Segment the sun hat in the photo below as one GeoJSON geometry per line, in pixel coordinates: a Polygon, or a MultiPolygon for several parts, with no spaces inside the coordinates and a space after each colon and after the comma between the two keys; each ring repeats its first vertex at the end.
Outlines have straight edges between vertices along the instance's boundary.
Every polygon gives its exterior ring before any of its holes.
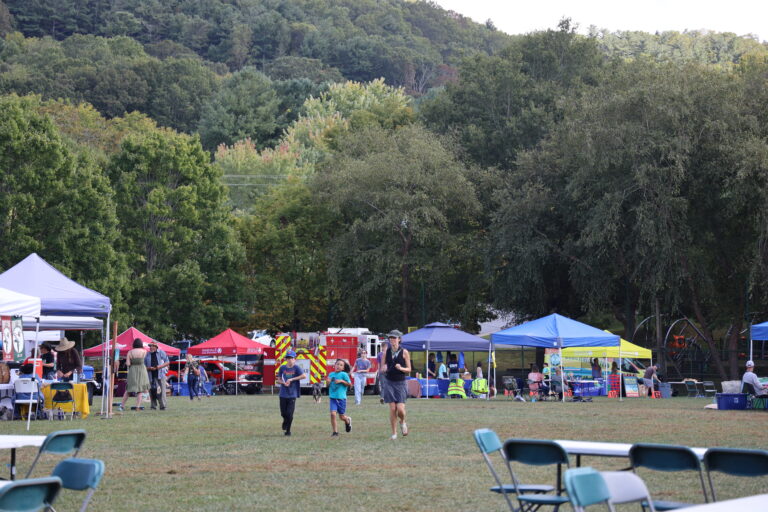
{"type": "Polygon", "coordinates": [[[158,343],[155,341],[153,340],[148,343],[148,346],[153,346],[158,347],[158,343]]]}
{"type": "Polygon", "coordinates": [[[750,360],[749,359],[746,363],[746,367],[753,367],[755,366],[754,361],[750,360]]]}
{"type": "Polygon", "coordinates": [[[295,358],[296,356],[296,352],[292,350],[289,350],[285,355],[286,358],[295,358]]]}
{"type": "Polygon", "coordinates": [[[74,347],[76,343],[65,338],[61,338],[58,344],[55,348],[56,351],[65,351],[70,349],[74,347]]]}
{"type": "Polygon", "coordinates": [[[390,331],[387,335],[387,338],[399,338],[403,336],[403,333],[400,331],[395,329],[395,330],[390,331]]]}

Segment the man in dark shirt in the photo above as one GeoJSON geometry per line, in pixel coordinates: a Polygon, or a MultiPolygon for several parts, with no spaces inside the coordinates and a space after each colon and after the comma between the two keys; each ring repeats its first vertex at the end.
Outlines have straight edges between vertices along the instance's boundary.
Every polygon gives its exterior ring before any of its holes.
{"type": "Polygon", "coordinates": [[[159,403],[160,410],[166,410],[166,376],[170,362],[168,356],[163,350],[159,350],[157,345],[154,341],[149,343],[149,351],[145,357],[145,365],[147,368],[150,384],[150,389],[151,409],[156,409],[159,403]],[[158,395],[158,386],[160,390],[158,395]]]}

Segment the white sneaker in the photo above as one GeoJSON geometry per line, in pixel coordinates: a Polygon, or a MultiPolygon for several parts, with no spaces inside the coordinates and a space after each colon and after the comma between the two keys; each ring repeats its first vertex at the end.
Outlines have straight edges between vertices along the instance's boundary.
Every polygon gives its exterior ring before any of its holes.
{"type": "Polygon", "coordinates": [[[390,439],[394,441],[395,440],[397,439],[397,434],[392,434],[394,435],[391,435],[390,439]]]}
{"type": "Polygon", "coordinates": [[[407,424],[403,422],[400,426],[401,426],[401,430],[402,434],[404,437],[408,435],[408,429],[407,424]]]}

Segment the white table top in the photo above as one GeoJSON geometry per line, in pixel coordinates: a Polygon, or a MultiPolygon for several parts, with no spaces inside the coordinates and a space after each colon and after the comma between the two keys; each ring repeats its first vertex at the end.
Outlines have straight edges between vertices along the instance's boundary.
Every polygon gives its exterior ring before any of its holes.
{"type": "MultiPolygon", "coordinates": [[[[555,440],[555,442],[561,445],[568,454],[611,457],[628,457],[632,444],[626,443],[602,442],[563,440],[555,440]]],[[[707,448],[701,448],[693,447],[692,450],[702,460],[707,448]]]]}
{"type": "Polygon", "coordinates": [[[35,447],[40,447],[43,443],[47,436],[37,435],[0,435],[0,449],[14,449],[28,446],[35,447]]]}
{"type": "Polygon", "coordinates": [[[738,511],[749,512],[753,512],[768,510],[768,494],[760,494],[736,499],[728,500],[705,504],[685,508],[686,511],[695,512],[734,512],[738,511]]]}

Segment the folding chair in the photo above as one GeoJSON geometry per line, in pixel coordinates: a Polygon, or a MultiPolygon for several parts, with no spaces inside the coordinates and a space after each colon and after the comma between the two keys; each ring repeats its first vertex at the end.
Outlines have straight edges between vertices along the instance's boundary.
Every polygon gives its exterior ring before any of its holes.
{"type": "Polygon", "coordinates": [[[715,397],[717,393],[717,389],[712,381],[705,381],[702,383],[703,385],[705,397],[715,397]]]}
{"type": "Polygon", "coordinates": [[[652,498],[643,480],[637,475],[633,473],[625,471],[610,471],[600,473],[611,497],[611,503],[615,505],[636,502],[640,502],[643,508],[647,508],[652,512],[656,511],[652,498]]]}
{"type": "Polygon", "coordinates": [[[479,429],[474,432],[475,440],[487,465],[497,484],[489,490],[493,492],[502,494],[513,512],[517,509],[513,505],[508,495],[518,492],[537,494],[542,493],[548,493],[556,489],[551,485],[521,484],[515,481],[508,462],[502,449],[502,445],[497,435],[493,430],[487,429],[479,429]],[[493,452],[498,452],[508,469],[513,482],[512,484],[504,484],[498,473],[496,472],[490,457],[493,452]]]}
{"type": "Polygon", "coordinates": [[[62,482],[62,486],[66,489],[81,491],[89,490],[80,508],[80,512],[85,512],[91,498],[100,482],[104,473],[104,465],[103,461],[96,459],[89,459],[69,458],[60,462],[53,471],[52,476],[59,477],[62,482]]]}
{"type": "Polygon", "coordinates": [[[34,405],[36,415],[40,405],[40,400],[39,385],[37,381],[33,379],[23,378],[19,378],[14,383],[14,392],[15,396],[14,401],[14,405],[25,404],[30,408],[34,405]]]}
{"type": "Polygon", "coordinates": [[[706,470],[711,494],[713,501],[716,501],[716,497],[710,472],[717,471],[733,476],[755,477],[768,475],[768,451],[764,450],[739,449],[727,448],[709,448],[704,456],[704,463],[706,470]]]}
{"type": "Polygon", "coordinates": [[[85,430],[78,429],[74,430],[59,431],[50,433],[43,442],[25,478],[29,478],[36,464],[44,452],[64,455],[74,452],[72,457],[76,457],[84,442],[86,435],[85,430]]]}
{"type": "MultiPolygon", "coordinates": [[[[665,472],[690,471],[698,472],[701,488],[705,502],[709,501],[698,456],[690,448],[683,446],[639,443],[631,447],[629,453],[630,462],[634,473],[638,468],[642,467],[665,472]]],[[[657,511],[673,510],[693,505],[688,503],[656,500],[652,503],[657,511]]]]}
{"type": "Polygon", "coordinates": [[[584,512],[585,507],[595,504],[604,503],[611,512],[616,512],[611,501],[611,495],[607,486],[601,474],[597,471],[590,467],[581,467],[567,470],[564,476],[564,481],[570,502],[575,512],[584,512]]]}
{"type": "MultiPolygon", "coordinates": [[[[74,397],[74,385],[69,382],[55,382],[50,385],[50,387],[52,394],[52,409],[58,405],[61,411],[60,405],[63,404],[70,403],[72,408],[70,415],[70,422],[73,418],[76,410],[76,405],[74,397]],[[68,391],[69,397],[68,399],[57,399],[56,395],[58,391],[68,391]]],[[[52,414],[48,417],[52,420],[52,414]]]]}
{"type": "Polygon", "coordinates": [[[507,393],[508,398],[524,401],[524,399],[521,395],[521,391],[518,389],[516,378],[512,376],[502,376],[503,387],[507,393]]]}
{"type": "Polygon", "coordinates": [[[694,381],[686,380],[685,382],[687,394],[688,397],[700,397],[698,390],[694,381]]]}
{"type": "Polygon", "coordinates": [[[562,465],[569,469],[569,462],[568,455],[562,447],[553,441],[545,440],[521,439],[508,439],[503,446],[503,450],[512,479],[513,484],[516,488],[516,496],[520,505],[519,512],[537,511],[541,506],[554,506],[554,512],[558,511],[560,506],[569,502],[568,497],[562,496],[561,475],[562,465]],[[549,465],[557,465],[556,495],[546,494],[532,494],[523,492],[517,484],[518,480],[512,468],[512,462],[517,462],[522,464],[542,466],[549,465]]]}
{"type": "Polygon", "coordinates": [[[61,480],[57,477],[45,477],[45,478],[17,480],[5,483],[0,488],[0,510],[4,511],[27,512],[36,512],[51,507],[57,496],[61,487],[61,480]]]}

